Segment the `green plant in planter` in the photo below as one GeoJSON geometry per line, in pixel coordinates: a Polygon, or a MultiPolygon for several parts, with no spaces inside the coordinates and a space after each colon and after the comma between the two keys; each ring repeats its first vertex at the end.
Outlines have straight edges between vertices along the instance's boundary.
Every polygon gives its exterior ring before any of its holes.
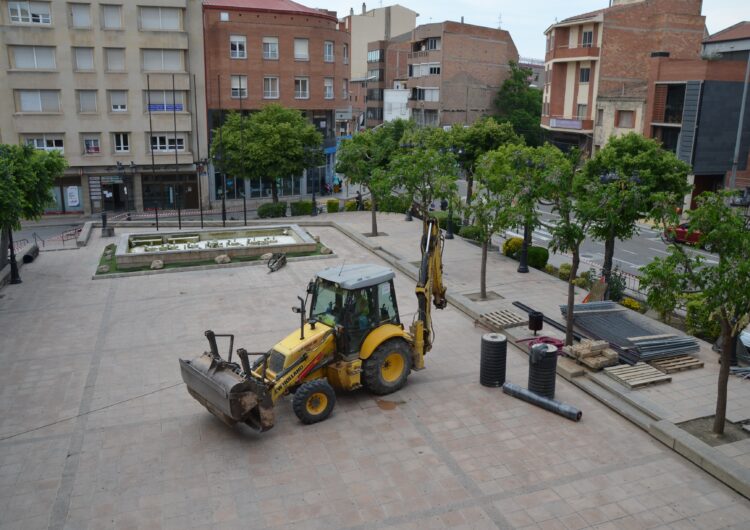
{"type": "Polygon", "coordinates": [[[532,246],[528,248],[528,265],[534,268],[541,270],[545,267],[549,258],[549,252],[546,248],[537,246],[532,246]]]}
{"type": "Polygon", "coordinates": [[[272,203],[265,203],[260,205],[257,210],[258,216],[260,218],[269,218],[286,217],[287,202],[280,202],[276,203],[270,202],[272,203]]]}
{"type": "Polygon", "coordinates": [[[562,280],[569,281],[572,268],[572,265],[569,263],[564,263],[559,266],[558,272],[558,277],[562,280]]]}
{"type": "Polygon", "coordinates": [[[475,241],[479,241],[480,237],[480,231],[481,231],[480,227],[472,225],[467,226],[462,226],[457,234],[462,237],[471,240],[475,241]]]}
{"type": "Polygon", "coordinates": [[[640,312],[641,310],[641,306],[640,302],[632,298],[628,297],[624,297],[620,302],[620,304],[629,309],[640,312]]]}
{"type": "Polygon", "coordinates": [[[339,200],[337,199],[331,199],[326,202],[327,213],[337,213],[339,210],[339,200]]]}
{"type": "Polygon", "coordinates": [[[546,273],[555,276],[557,276],[558,272],[558,269],[551,264],[550,265],[549,263],[545,265],[544,270],[546,273]]]}
{"type": "Polygon", "coordinates": [[[504,255],[509,257],[516,258],[523,245],[523,239],[518,237],[513,237],[504,241],[502,247],[502,251],[504,255]]]}

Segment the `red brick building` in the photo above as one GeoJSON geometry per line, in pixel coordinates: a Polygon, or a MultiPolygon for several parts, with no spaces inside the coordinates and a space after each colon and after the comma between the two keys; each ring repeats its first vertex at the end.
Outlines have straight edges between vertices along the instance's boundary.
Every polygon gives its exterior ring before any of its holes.
{"type": "MultiPolygon", "coordinates": [[[[349,100],[349,56],[350,34],[342,29],[334,12],[310,8],[289,0],[203,0],[206,92],[209,132],[220,124],[227,110],[249,112],[273,103],[300,110],[325,136],[326,174],[330,174],[334,163],[337,136],[348,134],[351,111],[349,100]]],[[[248,182],[230,178],[226,187],[227,199],[240,199],[243,193],[250,198],[266,197],[270,192],[262,182],[248,182]]],[[[279,188],[282,195],[306,194],[307,183],[298,175],[285,180],[279,188]]],[[[220,198],[223,191],[223,182],[217,178],[212,190],[212,199],[220,198]]]]}
{"type": "Polygon", "coordinates": [[[605,144],[609,137],[642,128],[647,91],[649,62],[652,52],[663,52],[676,59],[697,59],[700,55],[701,43],[705,35],[705,18],[701,14],[702,0],[613,0],[610,7],[569,18],[554,24],[546,30],[546,74],[541,125],[550,132],[551,140],[559,145],[578,146],[589,152],[605,144]]]}

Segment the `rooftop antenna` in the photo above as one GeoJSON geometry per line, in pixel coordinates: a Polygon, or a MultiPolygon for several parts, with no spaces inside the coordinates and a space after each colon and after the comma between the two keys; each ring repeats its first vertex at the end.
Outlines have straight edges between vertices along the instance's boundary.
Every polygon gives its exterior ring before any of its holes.
{"type": "Polygon", "coordinates": [[[345,265],[345,260],[343,260],[342,263],[339,274],[339,276],[342,274],[344,265],[345,265]]]}
{"type": "Polygon", "coordinates": [[[498,18],[498,22],[497,29],[502,29],[502,15],[503,14],[499,13],[498,18]]]}

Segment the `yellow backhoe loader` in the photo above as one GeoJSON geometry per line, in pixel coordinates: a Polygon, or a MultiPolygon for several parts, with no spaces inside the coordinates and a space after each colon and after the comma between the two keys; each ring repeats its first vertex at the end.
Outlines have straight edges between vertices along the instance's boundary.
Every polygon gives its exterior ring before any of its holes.
{"type": "Polygon", "coordinates": [[[205,331],[210,350],[191,360],[180,359],[181,373],[189,393],[212,413],[229,425],[243,422],[260,431],[266,431],[274,425],[274,405],[282,397],[291,393],[293,410],[302,423],[310,424],[324,420],[330,415],[335,403],[335,390],[347,391],[363,387],[377,395],[389,394],[403,387],[411,370],[423,369],[425,355],[432,347],[431,301],[439,310],[446,306],[445,289],[442,280],[443,235],[434,219],[423,223],[422,258],[416,290],[418,310],[407,332],[400,318],[393,281],[394,273],[390,268],[377,265],[352,264],[323,269],[308,285],[306,299],[299,298],[299,305],[292,310],[300,314],[300,327],[265,353],[252,353],[240,347],[235,353],[237,361],[233,361],[234,336],[205,331]],[[227,359],[221,358],[216,337],[229,338],[227,359]],[[309,314],[306,309],[309,300],[309,314]]]}

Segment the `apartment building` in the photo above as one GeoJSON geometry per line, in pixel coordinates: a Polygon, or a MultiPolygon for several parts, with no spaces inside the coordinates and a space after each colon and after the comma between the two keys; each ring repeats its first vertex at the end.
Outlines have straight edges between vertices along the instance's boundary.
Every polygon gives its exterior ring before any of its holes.
{"type": "Polygon", "coordinates": [[[0,93],[7,94],[9,100],[0,111],[0,142],[30,144],[39,149],[61,151],[71,166],[54,185],[55,204],[48,211],[59,213],[140,210],[151,208],[197,207],[208,181],[198,179],[195,162],[207,152],[205,135],[198,134],[205,113],[200,2],[192,0],[169,0],[129,2],[67,1],[1,1],[0,6],[0,93]]]}
{"type": "Polygon", "coordinates": [[[369,67],[368,54],[370,50],[369,43],[376,41],[389,41],[394,37],[412,31],[416,26],[416,18],[420,15],[410,9],[397,4],[368,10],[365,3],[362,3],[361,12],[355,15],[352,7],[349,15],[341,19],[343,26],[351,35],[351,79],[361,82],[366,78],[369,67]]]}
{"type": "Polygon", "coordinates": [[[701,14],[702,0],[612,0],[609,7],[565,19],[550,26],[546,31],[545,81],[541,125],[549,131],[550,140],[562,147],[577,146],[589,153],[605,145],[609,137],[634,130],[642,130],[647,96],[649,60],[653,52],[666,53],[677,59],[698,59],[705,30],[705,18],[701,14]]]}
{"type": "Polygon", "coordinates": [[[374,127],[383,122],[398,118],[409,119],[411,115],[408,100],[410,92],[405,85],[408,78],[408,58],[412,48],[412,31],[386,40],[380,40],[368,43],[366,76],[363,81],[365,89],[366,98],[360,103],[359,110],[364,113],[364,127],[374,127]]]}
{"type": "Polygon", "coordinates": [[[367,107],[367,125],[372,126],[382,122],[386,106],[384,98],[376,99],[384,89],[392,90],[389,113],[394,111],[393,105],[398,105],[401,95],[398,90],[407,89],[409,115],[421,126],[450,126],[456,124],[470,124],[482,117],[492,113],[493,100],[509,73],[511,61],[518,62],[519,56],[513,40],[507,31],[457,22],[447,22],[421,25],[405,36],[399,36],[391,42],[376,42],[370,44],[368,55],[368,78],[380,82],[375,89],[379,94],[368,94],[367,107]]]}
{"type": "MultiPolygon", "coordinates": [[[[229,110],[247,113],[273,103],[300,110],[324,135],[325,167],[308,172],[308,179],[298,176],[288,176],[278,188],[282,196],[305,194],[313,186],[312,175],[331,181],[333,175],[337,138],[349,133],[351,110],[349,99],[350,61],[350,34],[340,25],[335,13],[307,7],[288,0],[203,0],[208,120],[210,131],[219,126],[229,110]]],[[[256,199],[271,196],[270,184],[257,180],[249,181],[216,173],[212,177],[211,200],[221,200],[223,193],[229,202],[245,197],[256,199]]]]}
{"type": "Polygon", "coordinates": [[[742,22],[708,37],[703,44],[703,59],[676,59],[656,53],[650,62],[648,96],[643,131],[644,135],[659,139],[666,148],[675,152],[680,159],[691,165],[692,169],[689,179],[694,189],[685,204],[686,209],[695,206],[694,198],[704,191],[713,191],[730,187],[750,192],[750,105],[746,102],[736,168],[733,179],[732,169],[747,69],[750,58],[750,22],[742,22]]]}

